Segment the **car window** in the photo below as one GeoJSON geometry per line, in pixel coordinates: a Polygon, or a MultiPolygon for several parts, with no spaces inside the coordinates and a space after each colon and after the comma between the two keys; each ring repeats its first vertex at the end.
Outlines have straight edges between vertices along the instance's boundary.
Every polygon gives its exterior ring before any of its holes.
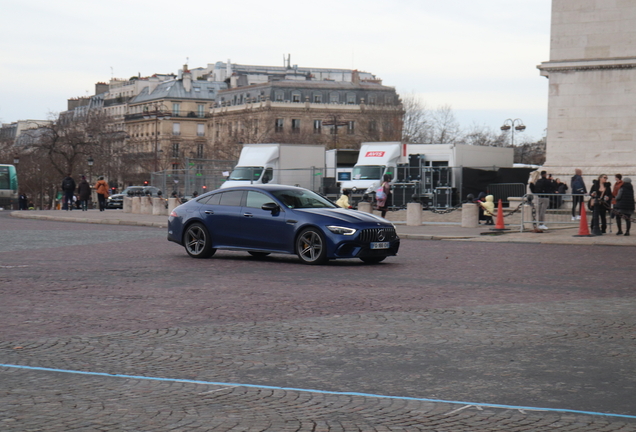
{"type": "Polygon", "coordinates": [[[219,205],[221,196],[223,194],[219,193],[217,193],[207,196],[203,197],[197,200],[200,204],[211,205],[219,205]]]}
{"type": "Polygon", "coordinates": [[[240,206],[244,191],[228,191],[221,194],[220,205],[231,206],[240,206]]]}
{"type": "Polygon", "coordinates": [[[335,208],[336,206],[332,203],[319,195],[309,190],[295,189],[288,190],[273,191],[272,194],[282,202],[286,207],[294,209],[295,208],[335,208]]]}
{"type": "Polygon", "coordinates": [[[248,191],[246,201],[246,207],[255,208],[261,208],[263,204],[273,202],[272,198],[260,192],[252,191],[248,191]]]}

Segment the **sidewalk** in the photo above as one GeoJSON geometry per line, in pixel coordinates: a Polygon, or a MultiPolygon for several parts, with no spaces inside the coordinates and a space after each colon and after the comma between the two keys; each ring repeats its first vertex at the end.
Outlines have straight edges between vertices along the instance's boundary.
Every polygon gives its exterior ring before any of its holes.
{"type": "MultiPolygon", "coordinates": [[[[404,221],[405,217],[399,212],[388,213],[388,217],[396,226],[399,236],[404,239],[494,242],[498,243],[505,242],[553,244],[584,245],[636,246],[636,235],[627,237],[609,233],[601,236],[585,237],[574,237],[578,232],[578,227],[561,228],[557,227],[541,233],[536,233],[527,231],[520,233],[517,226],[504,233],[493,232],[490,226],[480,226],[476,228],[462,228],[458,220],[462,220],[460,211],[442,215],[425,212],[425,220],[421,226],[406,226],[404,221]]],[[[43,211],[12,211],[11,216],[21,218],[85,223],[142,226],[162,228],[167,228],[167,216],[159,216],[124,213],[120,210],[107,210],[103,212],[92,210],[85,212],[78,210],[69,211],[51,210],[43,211]]]]}

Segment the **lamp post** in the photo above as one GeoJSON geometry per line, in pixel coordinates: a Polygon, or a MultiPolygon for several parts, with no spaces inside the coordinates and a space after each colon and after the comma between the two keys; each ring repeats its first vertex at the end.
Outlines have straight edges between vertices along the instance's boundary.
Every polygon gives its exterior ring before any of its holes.
{"type": "Polygon", "coordinates": [[[143,118],[147,120],[148,119],[153,119],[155,124],[155,132],[154,155],[154,172],[158,172],[158,160],[159,146],[158,125],[160,120],[167,120],[171,118],[171,113],[164,104],[155,102],[144,106],[143,111],[143,118]]]}
{"type": "Polygon", "coordinates": [[[514,147],[514,136],[515,130],[520,132],[525,131],[526,127],[521,119],[517,118],[518,119],[506,119],[500,129],[503,131],[511,130],[511,146],[514,147]]]}
{"type": "Polygon", "coordinates": [[[88,156],[90,157],[87,160],[87,161],[89,168],[89,184],[92,184],[92,167],[94,163],[94,158],[93,160],[92,156],[88,156]]]}

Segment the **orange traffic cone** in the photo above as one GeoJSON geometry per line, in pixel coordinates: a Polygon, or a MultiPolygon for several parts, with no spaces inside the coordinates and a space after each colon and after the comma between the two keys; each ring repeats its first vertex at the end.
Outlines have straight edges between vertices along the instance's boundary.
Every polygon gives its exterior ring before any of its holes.
{"type": "Polygon", "coordinates": [[[580,222],[579,231],[578,235],[574,235],[574,237],[587,237],[594,236],[590,233],[587,221],[586,214],[585,206],[581,204],[580,213],[580,217],[581,215],[580,222]]]}
{"type": "Polygon", "coordinates": [[[496,231],[506,230],[504,222],[503,210],[502,201],[500,198],[498,201],[497,218],[495,226],[492,230],[498,230],[496,231]]]}

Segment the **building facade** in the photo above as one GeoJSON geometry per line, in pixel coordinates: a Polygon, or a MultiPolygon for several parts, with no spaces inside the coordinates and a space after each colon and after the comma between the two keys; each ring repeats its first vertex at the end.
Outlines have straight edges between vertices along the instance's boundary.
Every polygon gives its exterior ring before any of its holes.
{"type": "Polygon", "coordinates": [[[552,13],[550,60],[538,66],[542,75],[549,79],[549,99],[546,167],[553,173],[568,174],[580,167],[586,175],[595,176],[604,173],[636,174],[636,100],[634,96],[636,87],[636,2],[626,1],[582,0],[552,0],[552,13]]]}

